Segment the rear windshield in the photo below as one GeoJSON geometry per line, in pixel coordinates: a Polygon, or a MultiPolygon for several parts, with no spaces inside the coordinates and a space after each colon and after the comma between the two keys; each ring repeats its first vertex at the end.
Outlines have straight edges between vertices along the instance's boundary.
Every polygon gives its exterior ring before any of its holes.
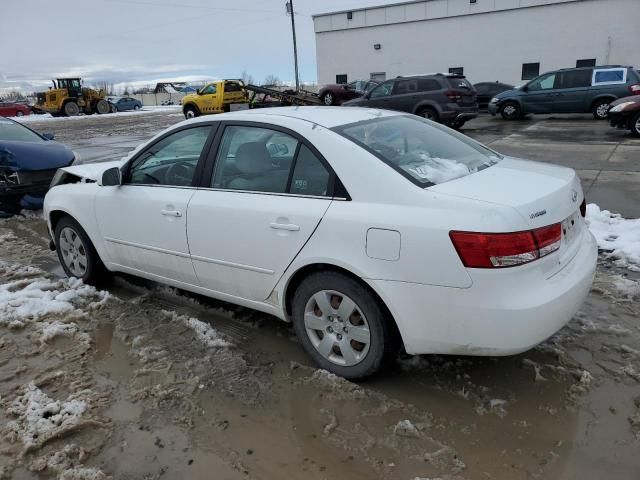
{"type": "Polygon", "coordinates": [[[458,78],[460,77],[447,77],[449,83],[451,87],[455,89],[460,88],[466,88],[472,90],[474,89],[473,85],[465,78],[464,77],[458,78]]]}
{"type": "Polygon", "coordinates": [[[495,164],[502,159],[500,155],[463,135],[435,124],[414,116],[395,116],[360,122],[339,127],[335,130],[372,153],[414,183],[422,187],[426,187],[442,183],[474,173],[495,164]]]}

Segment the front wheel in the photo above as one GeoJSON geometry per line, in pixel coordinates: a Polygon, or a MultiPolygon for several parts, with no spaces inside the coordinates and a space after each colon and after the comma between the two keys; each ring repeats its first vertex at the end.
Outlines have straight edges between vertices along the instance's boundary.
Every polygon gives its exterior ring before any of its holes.
{"type": "Polygon", "coordinates": [[[63,110],[65,116],[77,116],[80,112],[79,106],[75,102],[71,101],[69,101],[64,105],[63,110]]]}
{"type": "Polygon", "coordinates": [[[611,100],[607,99],[602,99],[594,103],[592,110],[593,115],[596,120],[604,120],[608,118],[608,113],[610,106],[611,100]]]}
{"type": "Polygon", "coordinates": [[[520,106],[514,102],[506,102],[502,107],[500,112],[503,119],[508,120],[515,120],[520,119],[522,115],[520,106]]]}
{"type": "Polygon", "coordinates": [[[96,285],[107,279],[107,271],[97,253],[90,239],[80,225],[71,217],[65,216],[57,223],[55,230],[55,240],[56,248],[59,260],[66,274],[70,277],[80,278],[85,283],[96,285]]]}
{"type": "Polygon", "coordinates": [[[95,107],[95,111],[99,114],[101,115],[110,113],[111,109],[109,104],[106,100],[102,99],[101,99],[96,102],[95,107]]]}
{"type": "Polygon", "coordinates": [[[323,95],[322,100],[325,105],[330,106],[335,105],[335,96],[332,92],[328,92],[323,95]]]}
{"type": "Polygon", "coordinates": [[[629,126],[631,132],[634,136],[639,137],[640,137],[640,113],[637,113],[631,120],[629,126]]]}
{"type": "Polygon", "coordinates": [[[190,105],[186,107],[185,106],[184,113],[186,119],[194,118],[200,115],[199,114],[199,113],[195,107],[191,105],[190,105]]]}
{"type": "Polygon", "coordinates": [[[22,111],[18,111],[16,114],[17,117],[21,117],[25,115],[24,114],[22,111]]]}
{"type": "Polygon", "coordinates": [[[374,375],[379,372],[397,351],[394,332],[390,325],[391,321],[377,299],[365,286],[342,274],[335,272],[320,272],[307,277],[299,286],[294,295],[292,308],[294,329],[300,341],[307,352],[321,368],[351,380],[361,380],[374,375]]]}
{"type": "Polygon", "coordinates": [[[134,107],[134,111],[135,109],[136,111],[141,109],[141,106],[136,104],[134,107]]]}

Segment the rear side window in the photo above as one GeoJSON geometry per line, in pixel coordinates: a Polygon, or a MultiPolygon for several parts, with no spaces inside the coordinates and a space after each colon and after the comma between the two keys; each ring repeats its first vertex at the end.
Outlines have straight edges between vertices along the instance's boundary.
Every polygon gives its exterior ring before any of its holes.
{"type": "Polygon", "coordinates": [[[418,85],[418,91],[425,92],[432,91],[436,91],[442,89],[438,81],[434,79],[420,79],[417,81],[418,85]]]}
{"type": "Polygon", "coordinates": [[[567,89],[570,88],[576,88],[587,87],[591,85],[592,75],[593,71],[590,69],[583,70],[579,70],[565,71],[560,73],[559,84],[559,88],[567,89]]]}
{"type": "Polygon", "coordinates": [[[413,116],[395,116],[382,119],[369,120],[339,127],[334,130],[358,144],[414,183],[422,187],[426,187],[462,177],[489,167],[501,160],[501,156],[461,134],[452,133],[437,125],[413,116]]]}
{"type": "Polygon", "coordinates": [[[613,68],[615,69],[604,69],[594,70],[593,75],[593,85],[601,85],[622,84],[626,83],[627,77],[627,69],[613,68]]]}
{"type": "Polygon", "coordinates": [[[393,90],[393,95],[402,94],[415,93],[418,89],[418,82],[415,80],[401,80],[395,82],[393,90]]]}

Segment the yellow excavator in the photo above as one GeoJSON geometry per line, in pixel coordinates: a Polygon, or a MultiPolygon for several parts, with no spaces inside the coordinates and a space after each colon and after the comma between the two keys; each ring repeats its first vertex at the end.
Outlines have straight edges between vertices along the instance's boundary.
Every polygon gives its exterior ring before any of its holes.
{"type": "Polygon", "coordinates": [[[49,113],[54,116],[75,116],[81,113],[90,114],[96,113],[101,114],[106,114],[111,112],[111,108],[108,102],[105,98],[106,94],[103,90],[99,90],[83,87],[80,78],[61,78],[52,81],[53,87],[46,91],[37,94],[37,102],[33,108],[38,111],[49,113]]]}

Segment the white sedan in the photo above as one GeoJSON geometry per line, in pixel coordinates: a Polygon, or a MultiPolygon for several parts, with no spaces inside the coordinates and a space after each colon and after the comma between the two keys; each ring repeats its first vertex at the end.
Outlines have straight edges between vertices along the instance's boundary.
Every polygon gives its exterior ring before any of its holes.
{"type": "Polygon", "coordinates": [[[185,121],[162,132],[118,163],[71,166],[59,170],[46,197],[44,214],[65,273],[94,284],[112,272],[124,272],[264,312],[292,322],[302,345],[320,367],[348,378],[359,379],[375,374],[397,351],[400,341],[409,354],[509,355],[525,351],[551,336],[571,319],[590,290],[597,260],[597,246],[584,221],[585,203],[579,179],[572,169],[505,157],[454,131],[412,115],[358,108],[292,107],[229,113],[185,121]]]}

